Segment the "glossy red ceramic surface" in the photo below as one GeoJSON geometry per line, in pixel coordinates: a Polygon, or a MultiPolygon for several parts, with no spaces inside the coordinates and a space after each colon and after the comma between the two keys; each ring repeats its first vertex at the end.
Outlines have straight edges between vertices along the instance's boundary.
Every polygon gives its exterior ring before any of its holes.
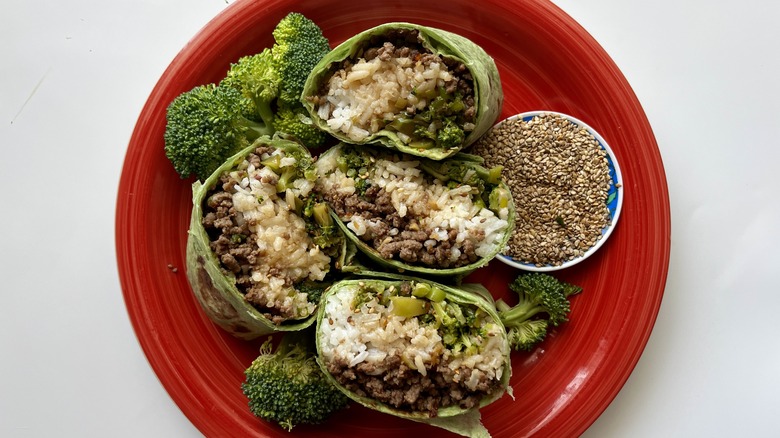
{"type": "MultiPolygon", "coordinates": [[[[506,96],[501,118],[535,108],[569,113],[596,128],[610,144],[620,162],[625,183],[625,198],[621,219],[609,241],[592,258],[554,275],[584,287],[583,293],[573,299],[570,322],[554,331],[534,353],[513,353],[514,402],[508,395],[483,410],[483,421],[494,437],[549,436],[576,436],[585,430],[615,397],[636,364],[650,334],[663,296],[670,253],[670,210],[665,175],[655,139],[642,108],[619,69],[593,38],[566,14],[547,1],[415,1],[387,2],[378,0],[295,2],[288,0],[237,0],[203,28],[171,63],[152,92],[142,112],[129,145],[118,194],[116,233],[118,267],[128,312],[142,348],[165,389],[194,425],[207,436],[377,436],[449,436],[445,431],[383,415],[355,406],[339,413],[322,426],[299,426],[291,435],[252,416],[240,388],[244,370],[255,356],[260,343],[237,341],[224,333],[205,318],[191,292],[184,273],[184,258],[191,199],[190,181],[180,180],[163,154],[165,108],[175,96],[197,85],[219,80],[232,61],[270,45],[272,27],[290,11],[299,11],[318,22],[333,45],[362,30],[387,21],[411,21],[461,33],[481,45],[497,60],[506,96]]],[[[497,298],[507,293],[506,283],[518,272],[495,260],[470,278],[484,283],[497,298]]]]}

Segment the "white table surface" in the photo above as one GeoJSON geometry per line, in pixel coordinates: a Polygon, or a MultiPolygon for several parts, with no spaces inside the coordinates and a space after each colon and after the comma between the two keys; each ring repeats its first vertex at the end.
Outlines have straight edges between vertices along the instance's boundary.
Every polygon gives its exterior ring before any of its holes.
{"type": "MultiPolygon", "coordinates": [[[[121,296],[114,251],[114,216],[117,185],[126,147],[140,109],[168,63],[196,32],[227,5],[225,0],[94,1],[6,1],[0,19],[0,185],[4,188],[0,203],[0,437],[164,437],[201,436],[167,395],[148,364],[134,336],[121,296]]],[[[693,0],[687,1],[558,0],[554,1],[594,36],[619,66],[641,101],[656,135],[667,174],[672,210],[672,251],[666,291],[655,328],[639,364],[616,399],[584,435],[588,437],[780,437],[780,275],[780,230],[780,145],[773,134],[780,124],[780,3],[754,0],[737,2],[693,0]]]]}

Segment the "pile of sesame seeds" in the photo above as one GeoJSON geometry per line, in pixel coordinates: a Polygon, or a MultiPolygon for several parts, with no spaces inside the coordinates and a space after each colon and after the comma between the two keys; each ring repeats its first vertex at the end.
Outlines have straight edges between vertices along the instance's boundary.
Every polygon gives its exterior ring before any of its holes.
{"type": "Polygon", "coordinates": [[[471,152],[484,158],[487,166],[504,165],[502,176],[511,191],[517,212],[515,230],[504,253],[519,262],[543,266],[547,265],[558,266],[567,261],[581,256],[601,239],[603,229],[610,224],[610,214],[606,204],[611,181],[606,151],[600,147],[597,140],[585,129],[556,114],[542,114],[526,122],[519,118],[506,120],[494,128],[475,144],[471,152]]]}

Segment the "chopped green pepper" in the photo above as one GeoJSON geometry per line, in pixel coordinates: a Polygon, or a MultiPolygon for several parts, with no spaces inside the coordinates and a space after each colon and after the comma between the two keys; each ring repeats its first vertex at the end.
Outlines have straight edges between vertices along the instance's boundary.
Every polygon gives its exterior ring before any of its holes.
{"type": "Polygon", "coordinates": [[[390,298],[393,305],[392,314],[399,316],[408,318],[421,315],[427,313],[425,303],[426,305],[426,300],[421,300],[414,297],[399,296],[395,296],[390,298]]]}

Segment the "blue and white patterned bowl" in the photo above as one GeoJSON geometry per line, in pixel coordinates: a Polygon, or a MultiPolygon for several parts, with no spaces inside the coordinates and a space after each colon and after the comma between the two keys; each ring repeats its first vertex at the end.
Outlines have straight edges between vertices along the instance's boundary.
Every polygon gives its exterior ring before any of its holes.
{"type": "Polygon", "coordinates": [[[527,263],[515,260],[509,256],[501,254],[497,255],[498,260],[516,268],[527,271],[546,272],[564,269],[572,266],[588,258],[602,247],[612,232],[620,215],[624,196],[622,175],[617,161],[613,152],[605,140],[595,129],[573,116],[553,111],[531,111],[518,114],[499,122],[496,126],[509,120],[522,119],[527,122],[537,115],[548,114],[557,115],[590,132],[598,142],[600,147],[606,151],[611,181],[607,197],[607,206],[611,219],[610,223],[602,229],[602,236],[596,243],[580,256],[569,260],[559,265],[549,265],[538,266],[532,263],[527,263]]]}

